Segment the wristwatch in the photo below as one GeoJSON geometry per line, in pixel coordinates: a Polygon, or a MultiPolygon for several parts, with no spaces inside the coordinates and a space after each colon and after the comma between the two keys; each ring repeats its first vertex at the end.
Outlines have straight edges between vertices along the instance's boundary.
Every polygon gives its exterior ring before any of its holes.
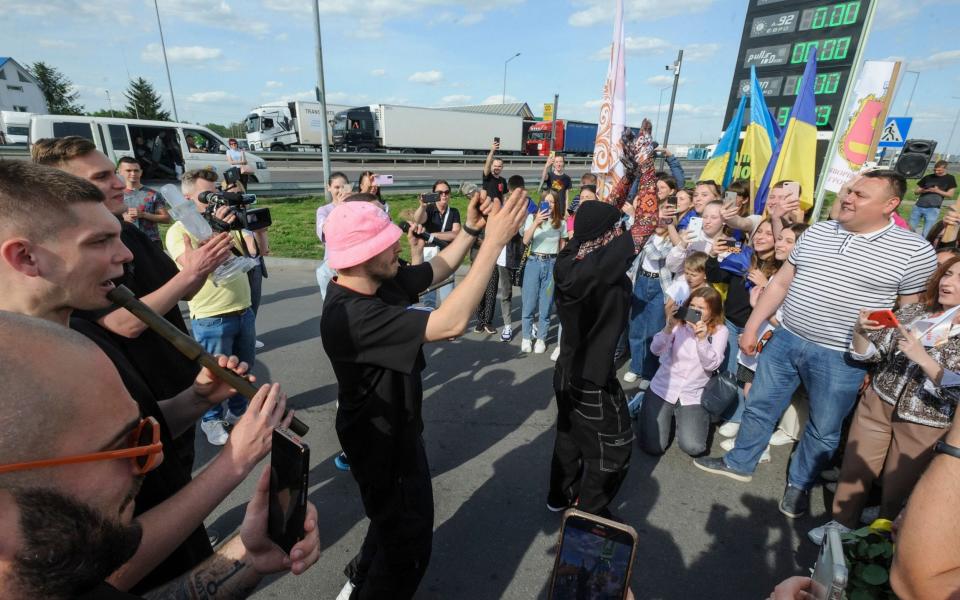
{"type": "Polygon", "coordinates": [[[934,447],[934,452],[937,453],[944,454],[960,459],[960,448],[952,445],[948,444],[941,439],[937,441],[934,447]]]}

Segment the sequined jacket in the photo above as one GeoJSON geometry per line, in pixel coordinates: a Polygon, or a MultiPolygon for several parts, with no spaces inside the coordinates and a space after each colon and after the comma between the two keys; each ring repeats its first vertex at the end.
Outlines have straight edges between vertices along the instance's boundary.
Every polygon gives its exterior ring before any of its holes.
{"type": "MultiPolygon", "coordinates": [[[[906,421],[938,428],[945,428],[951,425],[953,417],[960,395],[960,387],[943,388],[924,385],[928,378],[920,367],[897,350],[898,333],[896,329],[885,329],[871,333],[866,337],[875,345],[864,355],[853,354],[854,358],[878,364],[873,372],[872,387],[881,399],[890,404],[895,405],[897,414],[906,421]]],[[[960,336],[952,336],[945,344],[927,349],[928,354],[946,370],[960,371],[960,336]]],[[[933,313],[924,304],[910,304],[896,311],[897,318],[902,325],[906,326],[918,320],[931,317],[933,313]]]]}

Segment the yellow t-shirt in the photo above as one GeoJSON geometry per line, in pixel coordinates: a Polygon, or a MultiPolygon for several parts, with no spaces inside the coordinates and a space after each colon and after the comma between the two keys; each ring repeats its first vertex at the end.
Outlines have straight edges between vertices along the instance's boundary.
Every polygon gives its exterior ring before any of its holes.
{"type": "MultiPolygon", "coordinates": [[[[213,285],[212,276],[208,276],[203,286],[188,303],[191,318],[195,319],[211,317],[242,310],[251,306],[251,294],[248,278],[244,275],[234,277],[219,286],[213,285]]],[[[166,236],[166,247],[169,254],[175,260],[184,253],[184,244],[183,235],[187,232],[180,222],[176,222],[168,230],[166,236]]],[[[240,251],[242,241],[238,232],[230,232],[235,246],[240,251]]],[[[196,247],[196,240],[192,237],[196,247]]],[[[178,261],[177,266],[182,269],[178,261]]]]}

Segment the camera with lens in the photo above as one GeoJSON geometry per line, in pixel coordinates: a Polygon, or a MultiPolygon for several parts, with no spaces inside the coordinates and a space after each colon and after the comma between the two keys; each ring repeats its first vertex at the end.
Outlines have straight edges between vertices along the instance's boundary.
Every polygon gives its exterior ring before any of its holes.
{"type": "Polygon", "coordinates": [[[236,192],[206,191],[199,194],[198,199],[207,205],[203,215],[215,232],[226,232],[232,230],[248,230],[253,231],[265,228],[272,224],[269,208],[248,208],[256,202],[256,195],[236,192]],[[218,210],[225,206],[230,208],[229,214],[233,214],[236,218],[231,223],[216,217],[218,210]]]}

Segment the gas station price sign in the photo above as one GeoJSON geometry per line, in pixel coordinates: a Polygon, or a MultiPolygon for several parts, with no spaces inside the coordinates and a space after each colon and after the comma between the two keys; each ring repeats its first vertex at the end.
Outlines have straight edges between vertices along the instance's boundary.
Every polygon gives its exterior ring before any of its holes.
{"type": "Polygon", "coordinates": [[[871,0],[851,0],[844,2],[830,2],[803,0],[750,0],[724,121],[725,125],[730,121],[742,95],[749,92],[751,66],[756,67],[767,105],[776,121],[784,126],[800,88],[804,67],[812,49],[816,49],[818,60],[818,74],[815,83],[816,111],[818,131],[833,132],[842,109],[841,104],[870,7],[871,0]]]}

